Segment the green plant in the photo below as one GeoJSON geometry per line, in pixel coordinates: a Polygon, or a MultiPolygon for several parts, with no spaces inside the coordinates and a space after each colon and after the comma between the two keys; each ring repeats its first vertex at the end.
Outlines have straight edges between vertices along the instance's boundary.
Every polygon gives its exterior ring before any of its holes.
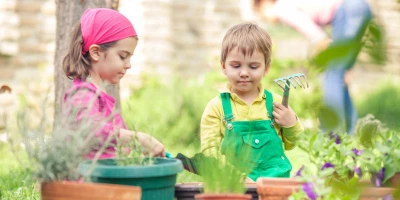
{"type": "Polygon", "coordinates": [[[217,94],[217,90],[211,89],[222,82],[216,73],[211,73],[203,76],[197,80],[186,80],[185,84],[182,84],[181,80],[176,77],[168,78],[168,82],[164,83],[161,77],[143,75],[142,79],[143,83],[139,88],[132,88],[130,97],[122,103],[122,113],[129,130],[139,130],[150,134],[163,143],[168,151],[172,153],[177,153],[176,148],[185,149],[189,147],[195,149],[199,149],[199,141],[198,137],[200,128],[200,120],[204,109],[208,101],[217,94]],[[176,142],[176,138],[179,138],[179,143],[176,142]]]}
{"type": "Polygon", "coordinates": [[[241,194],[245,192],[245,188],[244,181],[245,183],[247,173],[238,169],[239,168],[234,167],[234,164],[225,161],[225,156],[219,154],[216,156],[206,156],[202,154],[198,153],[193,158],[197,170],[200,176],[202,176],[203,181],[204,193],[212,193],[216,194],[227,193],[239,193],[241,194]]]}
{"type": "Polygon", "coordinates": [[[338,133],[337,134],[331,133],[327,134],[314,131],[306,131],[301,137],[298,143],[300,148],[309,154],[309,158],[312,164],[316,167],[318,171],[323,171],[326,169],[330,168],[334,169],[331,174],[335,178],[344,179],[348,179],[353,177],[355,170],[360,167],[358,161],[357,157],[354,152],[354,141],[353,137],[346,134],[342,134],[338,133]]]}
{"type": "MultiPolygon", "coordinates": [[[[359,112],[359,116],[365,116],[368,114],[373,114],[376,118],[381,120],[388,128],[393,129],[399,131],[400,127],[398,120],[400,117],[400,106],[396,106],[400,99],[400,89],[399,85],[393,82],[386,82],[378,84],[377,89],[367,93],[360,97],[359,98],[356,103],[358,112],[359,112]]],[[[387,78],[390,79],[390,77],[387,78]]]]}
{"type": "Polygon", "coordinates": [[[116,162],[118,166],[139,165],[151,165],[155,162],[154,161],[152,154],[150,154],[146,156],[144,156],[144,149],[140,143],[138,142],[138,138],[136,137],[132,137],[129,143],[128,147],[124,147],[121,143],[119,138],[115,134],[116,143],[115,147],[116,151],[116,162]]]}
{"type": "Polygon", "coordinates": [[[345,199],[349,200],[354,199],[358,199],[360,192],[360,187],[358,184],[358,178],[354,177],[346,181],[337,181],[330,176],[335,172],[335,168],[328,168],[324,170],[320,170],[316,172],[309,167],[302,167],[296,174],[296,178],[301,181],[306,182],[302,186],[301,190],[292,193],[292,195],[288,198],[291,200],[309,199],[313,200],[322,199],[328,199],[339,200],[345,199]]]}
{"type": "Polygon", "coordinates": [[[385,128],[383,124],[372,115],[368,115],[358,121],[356,131],[358,140],[361,145],[365,148],[360,156],[360,161],[364,171],[372,173],[373,177],[373,181],[376,186],[381,186],[390,178],[396,173],[400,171],[400,137],[398,132],[389,130],[385,128]]]}
{"type": "MultiPolygon", "coordinates": [[[[48,129],[47,125],[49,120],[45,112],[48,99],[44,99],[41,109],[42,116],[38,116],[36,111],[32,115],[32,110],[25,106],[23,106],[15,112],[16,116],[15,118],[17,126],[15,131],[19,133],[22,143],[27,155],[27,164],[20,160],[22,166],[29,166],[33,173],[33,179],[37,179],[40,182],[47,182],[63,180],[76,180],[80,177],[77,168],[78,164],[84,160],[89,152],[96,150],[97,153],[94,159],[95,161],[107,146],[112,137],[109,136],[105,141],[98,140],[95,136],[98,131],[98,123],[102,124],[102,120],[98,121],[92,120],[89,117],[77,123],[75,118],[79,110],[71,108],[70,112],[63,119],[55,120],[59,124],[54,130],[48,129]],[[30,123],[33,116],[37,119],[37,123],[30,123]]],[[[10,145],[12,149],[19,148],[19,143],[9,136],[10,145]]],[[[96,96],[89,104],[89,111],[93,103],[97,98],[96,96]]],[[[12,131],[6,126],[6,133],[12,131]]]]}

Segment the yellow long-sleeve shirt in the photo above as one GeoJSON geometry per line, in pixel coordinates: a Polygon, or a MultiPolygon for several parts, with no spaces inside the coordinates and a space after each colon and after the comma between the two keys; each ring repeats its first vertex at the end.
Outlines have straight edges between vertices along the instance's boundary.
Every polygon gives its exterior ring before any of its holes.
{"type": "MultiPolygon", "coordinates": [[[[207,155],[216,155],[218,152],[224,136],[225,130],[224,114],[220,95],[218,95],[209,102],[206,107],[202,116],[201,123],[201,152],[207,155]]],[[[258,87],[260,92],[252,104],[248,105],[235,94],[230,92],[230,85],[228,84],[225,92],[229,92],[231,96],[232,111],[235,117],[234,120],[237,121],[264,120],[270,119],[266,108],[266,96],[264,93],[264,88],[261,83],[258,87]]],[[[275,123],[275,128],[283,142],[283,146],[285,150],[290,150],[294,148],[297,139],[300,133],[304,130],[298,119],[296,123],[293,127],[281,127],[275,123]]],[[[282,97],[273,93],[273,101],[276,102],[281,103],[282,97]]]]}

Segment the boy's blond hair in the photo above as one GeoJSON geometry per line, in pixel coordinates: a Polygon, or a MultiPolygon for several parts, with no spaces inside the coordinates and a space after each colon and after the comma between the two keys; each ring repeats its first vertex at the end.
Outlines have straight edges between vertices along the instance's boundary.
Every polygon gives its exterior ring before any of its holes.
{"type": "Polygon", "coordinates": [[[272,45],[271,39],[267,31],[258,26],[256,23],[249,22],[243,23],[236,25],[228,30],[228,31],[224,37],[222,44],[221,55],[221,63],[225,63],[227,55],[230,51],[236,47],[245,55],[252,55],[256,49],[257,50],[264,55],[266,67],[269,67],[271,61],[272,45]]]}

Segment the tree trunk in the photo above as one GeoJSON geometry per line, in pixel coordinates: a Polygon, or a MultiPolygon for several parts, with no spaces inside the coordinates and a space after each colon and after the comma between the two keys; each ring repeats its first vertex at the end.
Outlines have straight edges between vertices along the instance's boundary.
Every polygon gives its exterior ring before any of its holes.
{"type": "MultiPolygon", "coordinates": [[[[56,49],[54,62],[55,68],[55,113],[54,117],[55,121],[55,128],[57,125],[57,121],[60,120],[62,109],[63,99],[65,91],[72,85],[72,81],[67,78],[62,68],[62,61],[68,50],[68,46],[70,39],[70,34],[75,24],[79,21],[81,16],[86,9],[89,8],[103,7],[106,8],[118,9],[119,1],[117,0],[56,0],[56,18],[57,22],[56,33],[56,49]]],[[[119,84],[112,86],[107,87],[107,93],[114,97],[116,100],[116,108],[120,110],[119,84]]]]}

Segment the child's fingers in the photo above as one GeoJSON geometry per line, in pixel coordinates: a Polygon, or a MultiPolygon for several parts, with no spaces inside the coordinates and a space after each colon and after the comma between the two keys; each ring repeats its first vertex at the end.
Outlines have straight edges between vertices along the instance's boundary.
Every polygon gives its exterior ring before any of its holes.
{"type": "Polygon", "coordinates": [[[279,103],[273,102],[273,108],[276,109],[282,110],[286,109],[286,107],[279,103]]]}
{"type": "Polygon", "coordinates": [[[275,120],[280,118],[280,114],[278,112],[274,111],[272,112],[274,113],[272,113],[275,119],[275,120]]]}
{"type": "Polygon", "coordinates": [[[153,155],[156,157],[165,157],[165,150],[163,145],[161,144],[159,144],[154,147],[156,148],[153,148],[153,155]]]}

